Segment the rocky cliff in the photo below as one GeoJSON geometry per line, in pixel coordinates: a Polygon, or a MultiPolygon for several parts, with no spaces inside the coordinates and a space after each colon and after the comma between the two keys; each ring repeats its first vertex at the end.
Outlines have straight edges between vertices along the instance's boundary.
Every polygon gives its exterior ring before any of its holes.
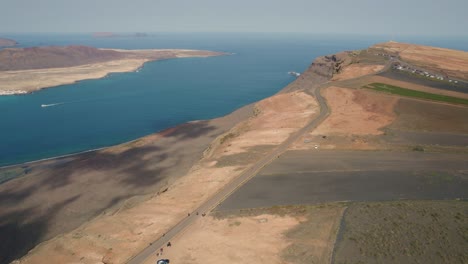
{"type": "Polygon", "coordinates": [[[349,52],[341,52],[336,54],[324,56],[316,58],[306,71],[305,71],[293,82],[282,90],[282,92],[289,92],[306,88],[313,88],[318,86],[328,81],[336,74],[340,73],[345,66],[349,65],[352,61],[351,57],[349,56],[349,52]]]}

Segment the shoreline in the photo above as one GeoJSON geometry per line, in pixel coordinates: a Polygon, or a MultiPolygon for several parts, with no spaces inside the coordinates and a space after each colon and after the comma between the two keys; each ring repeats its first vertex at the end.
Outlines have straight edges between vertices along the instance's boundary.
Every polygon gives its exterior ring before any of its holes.
{"type": "MultiPolygon", "coordinates": [[[[32,93],[47,89],[56,88],[60,86],[69,85],[75,84],[81,82],[79,81],[92,80],[96,80],[103,79],[114,73],[128,73],[135,72],[140,69],[144,67],[144,66],[147,62],[160,61],[156,59],[157,60],[150,60],[143,62],[139,66],[134,69],[127,70],[125,71],[111,71],[107,72],[104,76],[100,77],[92,77],[79,79],[69,82],[64,82],[56,85],[50,86],[46,86],[40,87],[34,90],[29,91],[23,90],[3,90],[5,91],[0,90],[0,96],[19,95],[25,95],[32,94],[32,93]]],[[[91,66],[96,64],[89,64],[87,65],[81,65],[84,66],[91,66]]],[[[64,69],[62,68],[51,68],[54,69],[64,69]]]]}
{"type": "MultiPolygon", "coordinates": [[[[240,117],[231,116],[228,121],[221,118],[208,119],[209,125],[202,121],[192,121],[134,140],[135,144],[124,143],[89,156],[85,155],[73,159],[48,163],[28,176],[28,181],[21,179],[3,186],[7,193],[21,197],[20,203],[11,203],[12,210],[28,210],[34,208],[41,213],[42,209],[55,218],[43,224],[46,228],[56,227],[58,223],[82,222],[76,227],[69,225],[69,231],[57,229],[60,235],[49,233],[51,239],[36,240],[36,245],[32,250],[19,246],[24,251],[30,250],[18,259],[22,263],[81,262],[86,256],[86,262],[126,263],[134,257],[147,263],[154,263],[154,250],[164,245],[173,238],[184,233],[183,225],[188,226],[194,222],[195,214],[190,218],[190,212],[208,212],[256,174],[272,160],[277,159],[285,151],[303,148],[314,151],[313,143],[306,146],[309,132],[319,130],[323,123],[340,113],[335,105],[343,105],[337,98],[347,99],[344,94],[334,93],[321,95],[320,91],[337,84],[328,81],[333,77],[337,64],[346,66],[345,59],[333,56],[315,59],[313,64],[298,78],[274,94],[259,101],[237,109],[226,117],[244,109],[240,117]],[[82,217],[92,204],[101,202],[100,207],[95,210],[97,216],[88,220],[82,217]],[[50,201],[58,205],[59,218],[44,209],[51,208],[50,201]],[[199,141],[202,134],[204,142],[197,142],[197,152],[185,153],[193,149],[192,141],[199,141]],[[215,122],[223,128],[218,131],[211,130],[215,122]],[[189,159],[179,158],[181,153],[186,154],[189,159]],[[178,130],[180,126],[188,135],[178,130]],[[55,168],[46,167],[52,163],[55,168]]],[[[370,98],[374,101],[349,101],[362,110],[371,103],[378,105],[386,98],[380,100],[370,98]]],[[[341,132],[335,128],[319,135],[322,141],[335,130],[347,136],[353,128],[348,126],[341,132]]],[[[360,123],[361,114],[357,117],[359,126],[368,128],[364,135],[369,135],[368,123],[360,123]]],[[[306,155],[303,160],[297,159],[302,164],[307,164],[311,157],[306,155]]],[[[23,241],[31,241],[31,232],[26,232],[23,241]]],[[[34,214],[25,213],[23,218],[32,221],[34,214]]],[[[353,113],[353,108],[348,107],[341,111],[353,113]]],[[[11,223],[25,221],[21,219],[11,219],[11,223]]],[[[164,255],[171,258],[170,248],[164,255]]],[[[355,78],[367,77],[358,74],[355,78]]],[[[174,244],[182,245],[178,239],[174,244]]],[[[284,166],[287,173],[291,170],[284,166]]],[[[366,113],[375,110],[367,109],[366,113]]]]}
{"type": "MultiPolygon", "coordinates": [[[[60,155],[39,159],[18,163],[7,165],[0,165],[0,170],[2,170],[29,165],[33,165],[37,163],[55,160],[59,160],[65,158],[73,157],[88,153],[96,152],[101,150],[105,150],[122,145],[129,144],[136,142],[145,138],[145,137],[161,135],[164,136],[168,131],[172,131],[187,125],[196,123],[201,122],[206,122],[220,118],[226,117],[227,116],[249,105],[245,105],[241,107],[236,109],[235,109],[230,113],[226,114],[226,115],[205,120],[194,120],[183,123],[163,129],[159,131],[153,132],[149,134],[141,136],[132,140],[126,141],[119,143],[111,145],[81,151],[60,155]]],[[[3,181],[0,185],[4,183],[3,181]]]]}
{"type": "Polygon", "coordinates": [[[168,49],[129,50],[107,49],[100,50],[111,50],[125,54],[125,58],[95,63],[67,67],[19,70],[4,71],[0,71],[0,82],[2,85],[0,88],[0,96],[17,95],[26,95],[40,90],[58,87],[64,85],[74,84],[80,81],[101,79],[106,77],[113,73],[124,73],[135,72],[142,68],[148,62],[158,61],[170,59],[189,58],[194,57],[203,58],[215,56],[230,55],[230,53],[200,50],[168,49]]]}
{"type": "MultiPolygon", "coordinates": [[[[6,165],[0,165],[0,170],[2,170],[29,165],[33,165],[37,163],[58,160],[65,158],[78,156],[83,154],[96,152],[102,150],[110,149],[121,145],[130,144],[138,141],[150,136],[163,134],[169,130],[174,130],[186,125],[201,122],[207,122],[226,117],[248,106],[257,103],[253,102],[254,103],[247,104],[235,109],[231,112],[222,116],[220,116],[205,120],[201,119],[189,121],[157,131],[139,137],[129,141],[126,141],[111,145],[76,152],[44,158],[23,162],[6,165]]],[[[181,58],[199,57],[204,58],[212,56],[220,56],[235,55],[235,53],[221,52],[212,52],[218,54],[216,55],[194,56],[178,57],[149,60],[144,62],[138,67],[128,72],[134,72],[143,68],[146,63],[150,62],[181,58]]],[[[101,79],[113,73],[121,73],[119,72],[110,72],[105,76],[98,78],[83,79],[70,83],[49,87],[45,87],[35,91],[26,92],[18,94],[8,94],[11,95],[26,95],[46,89],[54,88],[59,86],[72,84],[81,81],[86,80],[101,79]]],[[[292,81],[274,94],[265,98],[258,100],[260,101],[280,93],[287,92],[291,85],[295,83],[297,79],[292,81]]],[[[107,49],[110,50],[114,50],[122,52],[127,51],[131,51],[133,50],[113,49],[107,49]]],[[[200,50],[180,50],[183,51],[192,51],[196,52],[200,50]]],[[[0,96],[2,96],[1,91],[0,89],[0,96]]],[[[304,71],[310,70],[309,68],[304,71]]],[[[15,177],[10,180],[16,179],[15,177]]],[[[150,49],[145,51],[151,51],[150,49]]],[[[4,183],[3,181],[0,185],[4,183]]]]}

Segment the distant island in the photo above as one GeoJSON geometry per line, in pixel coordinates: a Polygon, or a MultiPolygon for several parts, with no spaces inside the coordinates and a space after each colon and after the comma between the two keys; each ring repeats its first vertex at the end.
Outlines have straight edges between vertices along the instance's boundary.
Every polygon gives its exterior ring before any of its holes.
{"type": "Polygon", "coordinates": [[[103,38],[122,37],[147,37],[148,35],[149,34],[139,32],[131,34],[121,34],[110,32],[96,32],[92,34],[93,37],[98,38],[103,38]]]}
{"type": "Polygon", "coordinates": [[[3,47],[9,47],[16,46],[18,43],[15,41],[11,39],[4,38],[0,38],[0,48],[3,47]]]}
{"type": "Polygon", "coordinates": [[[134,71],[141,67],[145,62],[164,59],[188,57],[204,57],[224,55],[224,53],[218,52],[195,50],[167,49],[129,50],[107,49],[101,49],[85,46],[48,46],[44,47],[14,48],[7,48],[0,51],[0,83],[2,83],[0,90],[0,95],[24,94],[44,88],[73,83],[80,80],[101,78],[112,72],[125,72],[134,71]]]}

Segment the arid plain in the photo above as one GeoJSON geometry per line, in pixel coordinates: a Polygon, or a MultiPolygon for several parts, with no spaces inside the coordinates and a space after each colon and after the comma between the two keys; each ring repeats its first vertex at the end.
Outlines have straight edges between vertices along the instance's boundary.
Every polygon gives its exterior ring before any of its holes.
{"type": "MultiPolygon", "coordinates": [[[[466,203],[468,182],[468,63],[466,52],[390,42],[373,46],[365,50],[344,52],[319,58],[294,82],[277,94],[218,119],[193,122],[125,144],[81,155],[0,169],[0,179],[7,181],[0,186],[1,233],[17,238],[1,245],[0,263],[18,258],[17,263],[126,263],[156,241],[165,241],[165,234],[181,220],[191,224],[170,238],[171,248],[162,243],[163,258],[171,259],[171,263],[243,263],[247,260],[257,263],[393,263],[398,262],[431,263],[463,263],[468,261],[467,247],[468,207],[466,203]],[[250,179],[235,187],[235,191],[224,197],[212,211],[196,212],[199,207],[273,152],[274,158],[252,174],[250,179]]],[[[160,250],[143,257],[145,263],[154,263],[160,250]]]]}

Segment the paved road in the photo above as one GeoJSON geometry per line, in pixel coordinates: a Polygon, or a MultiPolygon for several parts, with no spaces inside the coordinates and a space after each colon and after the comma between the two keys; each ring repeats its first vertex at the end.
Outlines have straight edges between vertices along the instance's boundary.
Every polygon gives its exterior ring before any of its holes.
{"type": "MultiPolygon", "coordinates": [[[[251,179],[264,167],[277,158],[289,148],[291,144],[298,140],[302,136],[309,131],[317,127],[330,113],[329,108],[325,100],[320,93],[322,87],[326,87],[327,83],[311,91],[319,103],[320,109],[319,115],[307,125],[292,135],[285,141],[260,160],[234,179],[212,197],[197,208],[194,212],[207,213],[211,211],[232,194],[251,179]]],[[[141,252],[127,262],[129,264],[137,264],[142,263],[146,260],[160,248],[164,246],[174,237],[194,222],[198,216],[194,213],[183,219],[168,231],[164,236],[159,238],[141,252]]],[[[372,75],[381,73],[386,71],[390,68],[392,61],[389,61],[382,70],[377,73],[369,74],[365,76],[361,76],[353,79],[357,79],[372,75]]]]}
{"type": "MultiPolygon", "coordinates": [[[[320,95],[320,87],[312,91],[319,104],[320,108],[320,114],[310,123],[292,135],[285,141],[260,160],[251,167],[249,168],[209,199],[196,209],[195,212],[203,213],[207,213],[211,211],[229,196],[253,177],[265,166],[278,157],[290,147],[290,145],[300,138],[305,133],[318,126],[329,114],[329,109],[324,98],[320,95]]],[[[194,222],[198,216],[194,213],[193,213],[178,223],[163,236],[158,239],[141,252],[135,256],[127,263],[132,264],[142,263],[159,249],[164,246],[175,236],[194,222]]]]}

